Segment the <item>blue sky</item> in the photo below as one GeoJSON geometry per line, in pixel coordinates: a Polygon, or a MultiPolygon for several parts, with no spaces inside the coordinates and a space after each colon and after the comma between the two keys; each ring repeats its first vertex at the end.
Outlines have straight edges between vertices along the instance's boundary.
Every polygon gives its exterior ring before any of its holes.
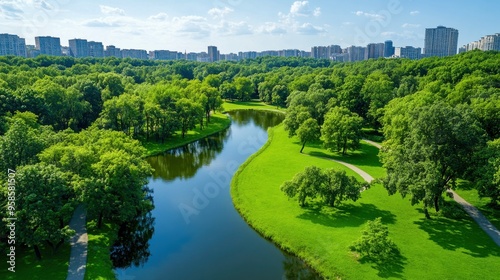
{"type": "Polygon", "coordinates": [[[396,46],[412,45],[423,48],[425,28],[442,25],[459,29],[459,46],[479,39],[484,35],[500,33],[500,17],[496,16],[500,8],[500,1],[486,0],[465,1],[411,0],[313,0],[306,1],[270,0],[152,0],[148,1],[116,0],[103,1],[93,0],[0,0],[0,33],[16,34],[25,38],[29,44],[34,44],[34,36],[60,36],[62,45],[68,45],[68,39],[79,38],[101,42],[105,45],[115,45],[121,48],[136,48],[150,50],[163,49],[193,52],[206,51],[208,45],[216,45],[222,53],[242,51],[258,51],[280,49],[295,49],[310,50],[311,46],[339,44],[343,47],[393,40],[396,46]]]}

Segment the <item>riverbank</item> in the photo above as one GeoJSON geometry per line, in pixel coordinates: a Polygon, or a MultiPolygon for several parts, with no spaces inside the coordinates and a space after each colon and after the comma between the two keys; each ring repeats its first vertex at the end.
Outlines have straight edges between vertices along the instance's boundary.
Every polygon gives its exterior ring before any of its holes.
{"type": "MultiPolygon", "coordinates": [[[[377,158],[378,150],[364,143],[361,150],[345,157],[323,150],[319,143],[307,146],[304,152],[312,156],[306,157],[299,153],[300,144],[297,138],[289,139],[282,125],[270,130],[269,141],[262,149],[243,164],[233,178],[231,185],[231,193],[234,205],[252,227],[281,247],[296,254],[327,278],[358,279],[395,278],[422,279],[468,279],[475,278],[492,279],[500,273],[500,250],[472,219],[454,220],[435,215],[432,220],[426,220],[419,206],[411,206],[410,202],[398,195],[388,196],[387,192],[381,185],[376,185],[364,192],[360,200],[354,203],[345,203],[337,208],[300,208],[296,200],[287,198],[279,189],[280,185],[308,166],[314,165],[324,168],[346,169],[339,164],[316,156],[324,156],[341,160],[356,165],[376,178],[384,177],[385,172],[377,158]],[[382,216],[382,220],[389,228],[390,236],[399,247],[402,257],[382,266],[359,262],[354,254],[350,252],[349,246],[361,236],[361,232],[366,222],[382,216]]],[[[348,175],[353,175],[349,169],[348,175]]]]}
{"type": "Polygon", "coordinates": [[[162,153],[168,150],[180,147],[211,135],[217,133],[226,129],[230,126],[231,122],[228,116],[222,113],[216,113],[211,116],[209,125],[202,130],[198,126],[196,129],[188,131],[183,139],[179,133],[178,133],[164,143],[155,142],[149,141],[149,142],[143,140],[142,144],[146,149],[146,157],[157,155],[162,153]]]}

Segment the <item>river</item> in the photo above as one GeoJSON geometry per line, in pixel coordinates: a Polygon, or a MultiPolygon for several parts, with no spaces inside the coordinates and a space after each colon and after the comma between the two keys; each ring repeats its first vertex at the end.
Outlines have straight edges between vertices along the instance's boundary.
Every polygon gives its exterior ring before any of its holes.
{"type": "MultiPolygon", "coordinates": [[[[231,112],[232,124],[227,130],[185,146],[147,159],[155,171],[149,183],[155,208],[150,214],[140,218],[131,228],[124,228],[121,232],[112,257],[119,280],[160,279],[188,280],[215,279],[320,279],[298,259],[282,251],[248,226],[233,206],[229,188],[231,178],[240,165],[267,141],[267,129],[280,123],[284,119],[280,113],[246,110],[231,112]]],[[[269,211],[273,211],[271,204],[269,211]]]]}

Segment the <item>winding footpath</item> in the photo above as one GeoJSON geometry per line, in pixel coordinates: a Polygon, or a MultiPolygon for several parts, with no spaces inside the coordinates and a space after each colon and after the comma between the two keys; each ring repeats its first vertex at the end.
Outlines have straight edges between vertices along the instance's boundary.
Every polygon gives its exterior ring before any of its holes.
{"type": "Polygon", "coordinates": [[[76,209],[73,215],[69,225],[71,229],[75,230],[75,234],[70,241],[71,246],[70,263],[69,261],[67,280],[83,280],[85,275],[87,258],[88,237],[86,227],[86,213],[85,209],[83,205],[79,205],[76,209]]]}
{"type": "MultiPolygon", "coordinates": [[[[492,239],[500,247],[500,232],[479,210],[459,196],[458,194],[451,190],[448,191],[453,195],[453,199],[463,207],[463,208],[476,222],[492,239]]],[[[349,168],[361,176],[365,180],[370,183],[374,180],[374,178],[362,170],[355,166],[341,161],[332,160],[343,165],[349,168]]],[[[381,150],[381,144],[368,140],[364,139],[363,141],[381,150]]]]}

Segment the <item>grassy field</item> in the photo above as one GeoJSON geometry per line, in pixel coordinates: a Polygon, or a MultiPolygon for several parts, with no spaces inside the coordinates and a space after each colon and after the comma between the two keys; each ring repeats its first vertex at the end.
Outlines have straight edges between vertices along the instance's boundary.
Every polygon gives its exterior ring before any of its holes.
{"type": "Polygon", "coordinates": [[[223,111],[227,111],[225,112],[236,110],[244,110],[248,109],[257,110],[264,110],[277,111],[284,112],[285,110],[286,109],[280,107],[278,108],[275,106],[269,105],[263,102],[257,101],[242,102],[236,101],[232,102],[226,101],[223,105],[223,111]]]}
{"type": "Polygon", "coordinates": [[[17,246],[16,251],[16,265],[14,273],[7,270],[9,266],[6,262],[7,258],[5,255],[1,256],[0,273],[0,279],[10,279],[14,280],[19,279],[48,280],[59,279],[66,279],[68,269],[70,254],[70,244],[65,244],[60,247],[56,253],[53,253],[52,249],[44,246],[41,247],[42,260],[38,261],[35,256],[34,251],[32,248],[17,246]]]}
{"type": "Polygon", "coordinates": [[[318,143],[308,146],[304,150],[309,156],[299,154],[300,146],[297,139],[288,139],[282,125],[270,130],[270,142],[242,166],[233,179],[231,186],[231,193],[236,207],[247,221],[262,234],[283,248],[297,254],[328,279],[366,279],[389,278],[424,279],[496,279],[500,273],[500,249],[471,219],[453,220],[436,215],[430,220],[425,219],[420,206],[411,206],[409,199],[402,199],[400,195],[388,196],[387,192],[381,185],[376,185],[364,192],[360,200],[354,203],[345,203],[336,209],[316,206],[301,209],[295,199],[289,199],[278,189],[284,180],[289,180],[306,166],[333,167],[337,169],[344,169],[344,167],[332,161],[314,156],[332,157],[357,165],[375,177],[382,177],[385,173],[377,157],[378,150],[365,144],[360,151],[344,157],[323,150],[318,143]],[[347,248],[361,236],[361,231],[366,221],[381,217],[383,222],[389,227],[390,235],[401,251],[401,257],[392,262],[381,265],[359,262],[354,254],[347,248]],[[282,168],[285,161],[287,168],[282,168]]]}
{"type": "Polygon", "coordinates": [[[88,244],[87,267],[85,277],[86,280],[102,280],[115,279],[115,275],[113,271],[113,266],[110,257],[110,248],[116,237],[116,229],[113,229],[110,224],[103,224],[102,229],[95,229],[95,222],[90,222],[87,224],[88,232],[88,238],[89,242],[88,244]]]}
{"type": "Polygon", "coordinates": [[[231,122],[229,118],[224,114],[220,113],[216,113],[211,116],[211,121],[208,127],[206,127],[201,131],[197,126],[197,128],[186,133],[185,138],[181,138],[181,133],[179,132],[173,137],[169,139],[164,143],[153,142],[149,142],[143,141],[142,144],[147,150],[146,156],[151,156],[159,154],[170,149],[176,148],[190,143],[200,139],[223,130],[229,127],[231,122]]]}

